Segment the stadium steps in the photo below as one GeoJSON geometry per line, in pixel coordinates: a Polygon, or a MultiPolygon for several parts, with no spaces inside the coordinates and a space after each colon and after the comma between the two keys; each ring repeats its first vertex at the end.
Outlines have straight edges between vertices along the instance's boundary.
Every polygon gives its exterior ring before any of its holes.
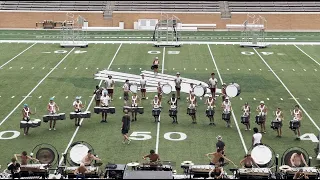
{"type": "Polygon", "coordinates": [[[111,19],[112,17],[112,13],[114,9],[115,3],[115,1],[107,1],[107,5],[106,3],[103,15],[104,19],[111,19]]]}
{"type": "Polygon", "coordinates": [[[221,19],[231,19],[231,15],[230,10],[228,5],[228,1],[219,1],[219,5],[221,14],[221,19]]]}

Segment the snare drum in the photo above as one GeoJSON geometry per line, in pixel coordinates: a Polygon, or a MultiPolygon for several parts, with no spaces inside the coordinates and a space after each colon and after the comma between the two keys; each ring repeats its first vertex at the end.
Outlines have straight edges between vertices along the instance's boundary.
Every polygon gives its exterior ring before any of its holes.
{"type": "Polygon", "coordinates": [[[300,126],[300,121],[296,120],[291,120],[289,126],[289,127],[291,130],[295,130],[299,128],[300,126]]]}
{"type": "Polygon", "coordinates": [[[170,108],[169,111],[169,116],[172,117],[178,116],[177,115],[177,109],[175,108],[170,108]]]}
{"type": "Polygon", "coordinates": [[[172,86],[169,84],[164,84],[162,87],[162,93],[166,94],[170,94],[172,90],[172,86]]]}
{"type": "Polygon", "coordinates": [[[66,117],[65,113],[59,113],[58,116],[59,114],[59,118],[57,119],[61,120],[65,120],[66,118],[66,117]]]}
{"type": "Polygon", "coordinates": [[[78,113],[74,112],[70,112],[70,119],[73,119],[78,118],[78,113]]]}
{"type": "Polygon", "coordinates": [[[258,115],[254,118],[256,118],[256,122],[258,125],[262,124],[265,120],[265,116],[260,116],[258,115]]]}
{"type": "Polygon", "coordinates": [[[231,116],[231,113],[229,112],[223,112],[222,115],[222,119],[226,121],[229,121],[231,116]]]}
{"type": "Polygon", "coordinates": [[[188,106],[187,110],[187,114],[191,115],[195,115],[196,111],[196,109],[194,108],[189,108],[188,106]]]}
{"type": "Polygon", "coordinates": [[[264,145],[258,145],[254,147],[251,152],[251,156],[256,163],[260,167],[267,167],[271,162],[273,154],[269,147],[268,147],[264,145]]]}
{"type": "Polygon", "coordinates": [[[140,114],[144,114],[144,108],[142,107],[137,107],[137,112],[140,114]]]}
{"type": "Polygon", "coordinates": [[[26,128],[27,126],[27,121],[20,121],[20,128],[26,128]]]}
{"type": "Polygon", "coordinates": [[[133,84],[129,86],[131,87],[129,88],[131,92],[136,93],[137,93],[138,89],[138,85],[137,84],[133,84]]]}
{"type": "Polygon", "coordinates": [[[213,117],[215,112],[215,110],[210,108],[211,109],[207,109],[206,112],[206,116],[209,117],[213,117]]]}
{"type": "Polygon", "coordinates": [[[43,122],[47,123],[48,122],[50,117],[48,116],[50,115],[44,115],[43,118],[43,122]]]}
{"type": "Polygon", "coordinates": [[[200,97],[204,96],[206,92],[206,88],[200,85],[196,85],[198,86],[195,86],[193,90],[194,90],[194,94],[199,97],[200,97]]]}
{"type": "Polygon", "coordinates": [[[226,95],[230,97],[238,97],[236,96],[240,95],[241,91],[239,84],[235,83],[233,83],[229,85],[226,87],[226,95]]]}
{"type": "Polygon", "coordinates": [[[241,116],[241,123],[244,124],[248,124],[249,122],[249,116],[241,116]]]}
{"type": "Polygon", "coordinates": [[[155,116],[159,116],[161,111],[161,109],[159,108],[154,108],[152,111],[152,115],[155,116]]]}
{"type": "Polygon", "coordinates": [[[274,130],[276,130],[280,128],[281,126],[281,121],[275,120],[274,119],[271,123],[271,128],[274,130]]]}
{"type": "Polygon", "coordinates": [[[94,107],[94,113],[99,114],[100,112],[100,107],[94,107]]]}

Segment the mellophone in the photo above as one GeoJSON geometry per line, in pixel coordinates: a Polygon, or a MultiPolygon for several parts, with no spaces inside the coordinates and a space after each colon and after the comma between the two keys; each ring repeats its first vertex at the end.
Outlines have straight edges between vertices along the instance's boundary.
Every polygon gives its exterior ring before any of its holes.
{"type": "Polygon", "coordinates": [[[316,167],[302,167],[294,168],[296,167],[292,167],[290,168],[284,172],[287,176],[294,176],[294,174],[300,170],[301,169],[302,169],[304,174],[309,176],[318,177],[318,176],[320,172],[316,167]]]}
{"type": "Polygon", "coordinates": [[[35,120],[23,121],[25,120],[21,121],[20,122],[20,128],[24,128],[28,127],[35,128],[40,126],[41,124],[41,120],[39,119],[33,119],[35,120]]]}
{"type": "Polygon", "coordinates": [[[77,112],[79,113],[75,112],[70,112],[70,118],[71,120],[77,118],[90,118],[91,116],[91,112],[90,111],[87,111],[83,112],[77,112]]]}
{"type": "Polygon", "coordinates": [[[45,123],[51,120],[65,120],[66,118],[65,113],[58,113],[60,114],[45,115],[43,117],[43,122],[45,122],[45,123]]]}
{"type": "Polygon", "coordinates": [[[94,113],[98,114],[102,112],[105,113],[114,114],[115,112],[115,107],[94,107],[94,113]]]}
{"type": "Polygon", "coordinates": [[[144,112],[144,108],[142,107],[138,107],[128,106],[124,106],[123,108],[123,112],[124,110],[128,110],[128,112],[136,112],[140,114],[143,114],[144,112]]]}

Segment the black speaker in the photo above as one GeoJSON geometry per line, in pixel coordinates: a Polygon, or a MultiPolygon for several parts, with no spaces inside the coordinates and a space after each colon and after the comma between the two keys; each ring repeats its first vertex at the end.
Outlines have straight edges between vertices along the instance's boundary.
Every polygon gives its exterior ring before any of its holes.
{"type": "Polygon", "coordinates": [[[107,165],[106,165],[105,169],[105,173],[104,178],[115,179],[123,179],[124,169],[125,171],[126,165],[124,164],[109,164],[107,165]]]}

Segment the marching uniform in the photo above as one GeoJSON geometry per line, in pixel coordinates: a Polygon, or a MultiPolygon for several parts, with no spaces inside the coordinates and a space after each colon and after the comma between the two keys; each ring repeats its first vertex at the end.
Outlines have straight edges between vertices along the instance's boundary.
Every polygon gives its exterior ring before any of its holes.
{"type": "Polygon", "coordinates": [[[159,122],[159,118],[161,111],[161,101],[158,97],[157,95],[156,95],[152,102],[153,109],[152,112],[153,117],[154,115],[155,121],[155,122],[159,122]]]}
{"type": "Polygon", "coordinates": [[[177,76],[174,80],[175,84],[175,88],[177,92],[177,98],[180,99],[180,95],[181,87],[182,80],[180,76],[180,74],[178,71],[177,76]]]}
{"type": "MultiPolygon", "coordinates": [[[[31,110],[30,109],[27,104],[24,104],[24,108],[22,110],[22,117],[23,115],[22,121],[28,121],[26,122],[30,121],[31,110]]],[[[25,127],[24,130],[24,135],[28,135],[29,127],[25,127]]]]}
{"type": "Polygon", "coordinates": [[[114,83],[115,83],[113,79],[112,80],[111,76],[108,77],[110,78],[106,80],[106,88],[108,92],[108,94],[111,98],[111,100],[112,100],[114,88],[114,83]]]}
{"type": "Polygon", "coordinates": [[[196,121],[196,110],[197,102],[196,97],[193,92],[192,94],[190,94],[188,99],[189,103],[188,110],[187,110],[189,115],[191,116],[193,121],[192,123],[194,124],[198,123],[196,121]]]}
{"type": "MultiPolygon", "coordinates": [[[[81,99],[77,97],[76,99],[77,100],[73,102],[74,111],[77,113],[80,113],[82,111],[83,105],[81,101],[78,99],[81,99]]],[[[75,126],[80,126],[80,118],[75,118],[75,126]]]]}
{"type": "MultiPolygon", "coordinates": [[[[53,103],[53,98],[51,98],[49,103],[48,104],[47,108],[49,115],[53,115],[57,113],[58,106],[57,105],[54,101],[53,103]]],[[[55,131],[56,120],[53,120],[54,121],[53,128],[55,131]]],[[[51,130],[52,126],[52,121],[51,119],[50,122],[50,126],[49,130],[51,130]]]]}
{"type": "Polygon", "coordinates": [[[124,95],[123,93],[123,98],[125,102],[125,106],[126,105],[128,100],[129,100],[129,93],[128,93],[130,89],[129,84],[127,82],[123,85],[124,95]]]}
{"type": "Polygon", "coordinates": [[[256,108],[258,109],[256,109],[259,114],[256,117],[256,123],[260,125],[261,127],[261,132],[262,132],[266,133],[265,124],[267,112],[267,108],[264,103],[264,101],[261,101],[259,106],[256,108]]]}
{"type": "Polygon", "coordinates": [[[243,116],[241,118],[241,124],[242,122],[245,126],[246,124],[246,129],[244,130],[251,130],[250,127],[250,112],[251,114],[250,106],[246,103],[243,107],[242,105],[243,116]]]}
{"type": "Polygon", "coordinates": [[[153,62],[152,68],[154,71],[155,75],[157,75],[158,71],[159,61],[157,56],[153,62]]]}
{"type": "Polygon", "coordinates": [[[173,120],[172,124],[175,123],[179,124],[178,123],[177,118],[177,98],[173,97],[175,96],[173,95],[168,102],[170,104],[169,115],[169,116],[173,118],[173,120]]]}
{"type": "MultiPolygon", "coordinates": [[[[138,106],[138,97],[135,93],[131,98],[131,107],[133,107],[137,108],[138,106]]],[[[134,109],[132,112],[132,121],[137,121],[137,109],[134,109]]]]}
{"type": "Polygon", "coordinates": [[[222,87],[221,91],[222,97],[222,101],[225,101],[226,96],[227,98],[226,91],[226,84],[223,84],[222,87]]]}
{"type": "Polygon", "coordinates": [[[210,121],[210,124],[208,125],[215,125],[214,120],[214,115],[215,111],[214,108],[215,110],[214,98],[211,97],[213,96],[209,96],[209,98],[207,99],[205,104],[207,104],[206,114],[210,121]]]}
{"type": "Polygon", "coordinates": [[[209,87],[211,91],[212,97],[215,98],[216,88],[218,82],[216,78],[215,77],[211,77],[209,80],[209,87]]]}
{"type": "Polygon", "coordinates": [[[230,122],[231,110],[232,112],[231,101],[230,103],[228,96],[225,100],[224,102],[223,100],[222,106],[223,110],[222,119],[226,121],[227,123],[227,127],[231,127],[230,122]]]}
{"type": "Polygon", "coordinates": [[[162,88],[160,83],[159,81],[157,88],[158,97],[161,101],[162,97],[162,88]]]}
{"type": "Polygon", "coordinates": [[[302,116],[302,111],[300,110],[298,105],[295,107],[298,107],[298,109],[294,109],[292,113],[293,117],[293,120],[291,120],[290,125],[290,127],[294,132],[297,137],[297,139],[300,139],[300,131],[302,116]]]}
{"type": "MultiPolygon", "coordinates": [[[[101,103],[101,107],[108,107],[109,105],[109,103],[111,99],[105,92],[103,96],[102,95],[100,99],[101,103]]],[[[101,122],[103,122],[107,123],[107,112],[102,112],[102,118],[101,122]]]]}
{"type": "Polygon", "coordinates": [[[272,122],[272,126],[275,130],[276,128],[277,130],[278,136],[276,137],[281,137],[282,133],[281,129],[283,124],[282,122],[283,118],[283,114],[282,111],[278,110],[275,112],[275,122],[272,122]],[[274,126],[273,124],[275,123],[279,124],[278,127],[273,127],[274,126]]]}
{"type": "Polygon", "coordinates": [[[102,95],[102,89],[98,87],[100,86],[97,86],[93,94],[95,95],[96,106],[99,106],[100,104],[100,99],[102,95]]]}
{"type": "Polygon", "coordinates": [[[145,99],[146,87],[146,79],[145,81],[144,76],[142,73],[142,78],[140,80],[140,88],[142,95],[142,99],[145,99]]]}

